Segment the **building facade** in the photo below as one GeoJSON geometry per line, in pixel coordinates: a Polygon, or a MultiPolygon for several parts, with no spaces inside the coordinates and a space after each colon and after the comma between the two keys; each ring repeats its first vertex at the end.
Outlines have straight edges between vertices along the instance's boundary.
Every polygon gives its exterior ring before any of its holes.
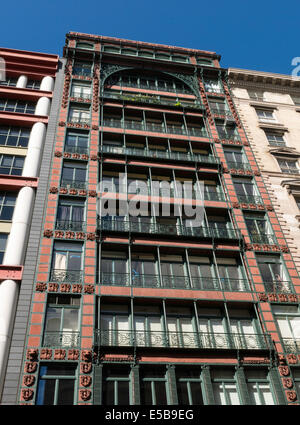
{"type": "Polygon", "coordinates": [[[300,283],[295,264],[272,201],[232,98],[227,70],[220,67],[218,54],[211,52],[71,32],[67,35],[64,50],[65,67],[48,183],[26,334],[18,376],[15,403],[38,405],[52,404],[137,405],[175,404],[196,405],[298,404],[300,378],[297,351],[297,337],[284,338],[280,331],[297,319],[300,283]],[[190,226],[193,219],[182,206],[183,198],[190,208],[204,213],[202,225],[190,226]],[[136,215],[124,209],[124,204],[144,213],[136,215]],[[115,214],[103,215],[108,206],[115,205],[115,214]]]}
{"type": "Polygon", "coordinates": [[[300,152],[299,148],[300,126],[300,78],[292,76],[238,69],[229,69],[229,78],[235,103],[251,144],[273,204],[276,210],[281,226],[298,270],[300,270],[299,192],[300,186],[299,169],[299,158],[300,152]]]}
{"type": "MultiPolygon", "coordinates": [[[[1,246],[0,261],[1,282],[0,287],[0,393],[2,393],[12,339],[13,330],[26,333],[26,321],[28,317],[21,314],[22,331],[15,321],[17,306],[24,304],[24,299],[20,299],[19,294],[24,292],[23,279],[26,275],[25,265],[26,251],[28,243],[37,191],[39,184],[40,170],[45,140],[50,117],[51,105],[59,59],[57,55],[44,54],[40,53],[1,48],[0,55],[3,74],[0,83],[0,150],[1,166],[0,170],[1,202],[0,233],[1,246]]],[[[31,288],[34,274],[31,278],[31,288]]]]}

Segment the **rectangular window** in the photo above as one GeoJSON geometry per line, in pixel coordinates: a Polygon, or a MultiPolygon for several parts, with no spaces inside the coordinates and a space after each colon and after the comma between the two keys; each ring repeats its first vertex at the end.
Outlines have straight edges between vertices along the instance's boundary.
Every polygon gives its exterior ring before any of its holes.
{"type": "Polygon", "coordinates": [[[37,80],[28,80],[26,87],[26,88],[35,90],[39,90],[40,89],[41,81],[37,80]]]}
{"type": "Polygon", "coordinates": [[[62,198],[59,201],[57,213],[56,229],[66,230],[81,231],[83,230],[85,205],[84,201],[76,200],[71,200],[62,198]]]}
{"type": "Polygon", "coordinates": [[[245,375],[247,386],[248,391],[251,401],[252,405],[274,405],[275,403],[274,399],[268,379],[267,371],[263,370],[255,369],[253,370],[245,370],[245,375]]]}
{"type": "Polygon", "coordinates": [[[46,312],[44,336],[43,341],[43,346],[48,347],[68,347],[70,348],[79,346],[79,313],[80,297],[70,296],[54,295],[50,294],[48,297],[46,312]]]}
{"type": "Polygon", "coordinates": [[[68,120],[73,123],[88,124],[90,121],[90,110],[87,108],[72,107],[70,108],[68,120]]]}
{"type": "Polygon", "coordinates": [[[295,160],[277,159],[278,163],[280,168],[283,173],[292,174],[299,174],[299,169],[298,162],[295,160]]]}
{"type": "Polygon", "coordinates": [[[260,254],[257,258],[259,268],[262,279],[267,292],[277,292],[282,293],[291,292],[291,287],[288,281],[287,274],[283,264],[280,256],[261,256],[260,254]]]}
{"type": "Polygon", "coordinates": [[[39,374],[39,378],[36,403],[38,405],[73,405],[75,401],[75,391],[76,365],[70,364],[64,364],[64,365],[53,363],[41,364],[39,374]]]}
{"type": "Polygon", "coordinates": [[[27,147],[28,145],[29,138],[30,134],[30,129],[28,128],[14,127],[4,126],[0,126],[0,145],[10,146],[23,147],[27,147]]]}
{"type": "Polygon", "coordinates": [[[216,126],[218,133],[218,135],[220,139],[231,140],[237,140],[240,138],[239,137],[236,126],[234,123],[231,124],[227,124],[224,120],[224,122],[217,121],[219,122],[216,122],[216,126]]]}
{"type": "Polygon", "coordinates": [[[287,353],[291,353],[300,354],[300,314],[298,306],[291,305],[287,305],[283,306],[273,305],[272,309],[275,316],[285,350],[287,353]]]}
{"type": "Polygon", "coordinates": [[[207,92],[218,93],[223,93],[223,90],[221,84],[219,80],[206,80],[204,83],[205,89],[207,92]]]}
{"type": "Polygon", "coordinates": [[[249,235],[252,243],[272,244],[276,244],[276,239],[273,233],[268,219],[265,214],[256,214],[246,213],[245,216],[245,220],[249,235]]]}
{"type": "Polygon", "coordinates": [[[248,94],[250,99],[258,101],[263,101],[264,99],[264,93],[263,91],[255,90],[248,90],[248,94]]]}
{"type": "Polygon", "coordinates": [[[216,369],[216,370],[212,369],[211,371],[212,383],[215,401],[215,405],[239,405],[241,404],[234,376],[234,372],[230,370],[220,370],[216,369]]]}
{"type": "Polygon", "coordinates": [[[286,143],[284,137],[284,133],[278,132],[274,132],[265,130],[265,133],[270,146],[286,146],[286,143]]]}
{"type": "Polygon", "coordinates": [[[91,89],[91,84],[79,83],[75,82],[77,83],[72,84],[71,93],[71,97],[79,98],[84,99],[91,99],[92,94],[91,89]]]}
{"type": "Polygon", "coordinates": [[[0,220],[5,221],[11,221],[12,219],[14,209],[16,200],[17,194],[12,192],[1,192],[0,195],[0,220]]]}
{"type": "Polygon", "coordinates": [[[34,114],[35,110],[35,103],[18,100],[10,99],[0,99],[0,111],[12,112],[19,113],[30,114],[34,114]]]}
{"type": "Polygon", "coordinates": [[[276,120],[274,114],[272,110],[268,110],[256,109],[256,111],[259,121],[264,122],[276,122],[276,120]]]}
{"type": "Polygon", "coordinates": [[[65,145],[65,151],[73,153],[77,153],[84,154],[88,153],[88,146],[89,138],[88,134],[81,132],[76,132],[68,131],[66,136],[65,145]]]}
{"type": "Polygon", "coordinates": [[[131,384],[130,380],[131,378],[131,374],[130,370],[127,366],[122,367],[115,365],[112,367],[105,365],[103,369],[103,384],[102,405],[106,406],[110,405],[117,406],[124,405],[128,405],[132,404],[131,395],[131,384]]]}
{"type": "Polygon", "coordinates": [[[260,197],[258,189],[255,183],[254,179],[248,178],[233,178],[233,182],[236,193],[239,201],[245,203],[263,204],[262,198],[260,197]]]}
{"type": "Polygon", "coordinates": [[[2,264],[5,252],[6,246],[8,235],[9,234],[4,233],[0,233],[0,264],[2,264]]]}
{"type": "Polygon", "coordinates": [[[191,369],[182,369],[176,366],[176,378],[178,401],[179,405],[204,405],[202,393],[202,389],[201,370],[197,369],[194,367],[191,369]]]}
{"type": "Polygon", "coordinates": [[[65,161],[63,165],[62,171],[61,182],[61,186],[68,186],[68,185],[74,188],[81,189],[85,189],[86,187],[86,165],[81,163],[69,162],[65,161]]]}
{"type": "Polygon", "coordinates": [[[51,275],[50,279],[53,281],[69,282],[72,281],[75,283],[77,281],[81,281],[82,259],[82,244],[74,242],[58,242],[58,241],[54,243],[53,253],[51,275]]]}
{"type": "Polygon", "coordinates": [[[167,392],[166,388],[167,386],[167,381],[166,374],[165,370],[158,367],[149,369],[144,367],[140,371],[140,380],[141,402],[142,405],[168,405],[167,392]]]}
{"type": "Polygon", "coordinates": [[[6,80],[0,80],[0,86],[6,86],[15,87],[17,83],[18,78],[16,77],[12,77],[6,76],[6,80]]]}
{"type": "Polygon", "coordinates": [[[75,60],[73,67],[73,72],[72,70],[73,75],[78,75],[90,77],[92,72],[92,65],[93,64],[76,61],[75,60]]]}
{"type": "Polygon", "coordinates": [[[22,175],[22,172],[24,164],[25,157],[20,156],[10,155],[0,154],[0,174],[17,175],[22,175]]]}

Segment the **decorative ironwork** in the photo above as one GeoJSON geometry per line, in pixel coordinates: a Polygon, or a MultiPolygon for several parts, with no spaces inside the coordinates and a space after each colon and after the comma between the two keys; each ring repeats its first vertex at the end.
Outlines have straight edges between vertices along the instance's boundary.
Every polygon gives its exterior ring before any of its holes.
{"type": "Polygon", "coordinates": [[[295,353],[300,354],[300,339],[284,338],[282,340],[284,347],[286,353],[295,353]]]}
{"type": "Polygon", "coordinates": [[[161,234],[183,236],[220,239],[239,239],[242,237],[240,231],[231,226],[217,227],[194,226],[190,227],[174,223],[169,224],[142,222],[144,221],[120,220],[117,216],[117,219],[109,219],[105,218],[98,220],[98,228],[101,230],[128,232],[134,232],[152,234],[161,234]]]}
{"type": "Polygon", "coordinates": [[[242,195],[238,194],[238,200],[243,203],[258,204],[264,204],[263,200],[260,196],[254,195],[242,195]]]}
{"type": "Polygon", "coordinates": [[[50,273],[50,279],[48,279],[52,282],[72,282],[76,283],[82,281],[82,271],[76,270],[68,270],[56,269],[52,269],[50,273]]]}
{"type": "Polygon", "coordinates": [[[293,288],[291,282],[287,281],[273,280],[274,281],[264,282],[264,284],[266,292],[271,293],[286,293],[290,294],[294,293],[293,288]]]}
{"type": "Polygon", "coordinates": [[[267,334],[218,333],[189,332],[169,331],[123,330],[96,330],[94,336],[94,346],[128,346],[154,348],[185,348],[233,350],[268,350],[272,349],[271,337],[267,334]]]}
{"type": "Polygon", "coordinates": [[[122,147],[117,146],[103,145],[100,149],[101,153],[106,153],[123,155],[136,156],[155,158],[163,159],[167,159],[181,161],[190,161],[209,164],[219,164],[219,159],[211,155],[204,155],[188,153],[176,152],[165,150],[157,150],[134,148],[122,147]]]}
{"type": "Polygon", "coordinates": [[[111,286],[128,286],[148,288],[180,289],[198,290],[227,291],[231,292],[235,291],[238,292],[249,291],[249,286],[247,279],[202,277],[172,276],[162,275],[161,277],[157,274],[146,274],[132,273],[131,280],[130,279],[130,273],[110,273],[102,272],[100,275],[100,284],[111,286]]]}
{"type": "Polygon", "coordinates": [[[69,188],[67,187],[78,189],[86,189],[87,185],[88,184],[84,181],[76,180],[67,180],[63,179],[60,184],[61,187],[69,188]]]}
{"type": "Polygon", "coordinates": [[[79,347],[80,345],[80,332],[64,331],[59,332],[55,331],[47,331],[44,333],[43,340],[43,346],[46,347],[66,347],[70,348],[79,347]]]}
{"type": "Polygon", "coordinates": [[[60,230],[64,230],[81,231],[84,229],[85,225],[85,223],[81,221],[63,220],[57,220],[55,225],[55,229],[60,230]]]}

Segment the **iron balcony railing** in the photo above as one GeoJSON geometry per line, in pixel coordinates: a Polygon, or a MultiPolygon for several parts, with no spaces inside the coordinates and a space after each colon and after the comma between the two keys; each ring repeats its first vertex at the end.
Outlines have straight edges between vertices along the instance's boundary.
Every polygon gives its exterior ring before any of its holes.
{"type": "Polygon", "coordinates": [[[258,204],[262,204],[264,203],[262,198],[260,197],[262,196],[254,195],[244,195],[238,194],[237,196],[239,201],[243,203],[258,204]]]}
{"type": "Polygon", "coordinates": [[[89,150],[89,148],[88,147],[78,146],[71,146],[66,144],[64,148],[64,151],[70,153],[87,154],[88,154],[89,150]]]}
{"type": "Polygon", "coordinates": [[[201,102],[195,100],[194,102],[190,102],[182,100],[174,99],[162,99],[158,96],[145,95],[139,94],[122,94],[105,91],[104,90],[103,97],[127,101],[143,102],[144,103],[163,105],[182,107],[189,107],[195,109],[203,109],[204,107],[201,102]]]}
{"type": "Polygon", "coordinates": [[[283,346],[284,344],[284,349],[286,353],[295,354],[300,354],[300,339],[286,338],[282,338],[283,346]]]}
{"type": "Polygon", "coordinates": [[[190,89],[186,89],[183,87],[177,88],[172,85],[159,84],[159,81],[157,81],[158,84],[153,83],[149,82],[145,84],[141,82],[140,83],[132,81],[122,81],[116,80],[113,78],[108,80],[105,86],[108,88],[112,85],[116,85],[122,87],[129,87],[133,88],[150,90],[163,91],[171,93],[178,93],[191,94],[191,93],[190,89]]]}
{"type": "Polygon", "coordinates": [[[271,293],[287,293],[289,294],[294,293],[293,286],[290,281],[283,281],[273,280],[273,281],[263,282],[265,287],[266,292],[271,293]]]}
{"type": "Polygon", "coordinates": [[[276,245],[277,243],[276,237],[272,234],[256,234],[250,233],[250,237],[251,243],[262,244],[276,245]]]}
{"type": "Polygon", "coordinates": [[[143,149],[139,148],[125,147],[120,147],[104,145],[100,148],[100,152],[105,153],[119,154],[123,155],[136,156],[147,157],[152,159],[157,158],[174,160],[183,161],[190,161],[209,164],[219,164],[219,159],[218,159],[212,155],[205,155],[188,153],[176,152],[172,152],[165,150],[143,149]]]}
{"type": "Polygon", "coordinates": [[[94,344],[96,347],[107,346],[127,347],[168,348],[204,349],[237,350],[272,350],[272,342],[269,334],[253,334],[231,333],[219,333],[162,331],[125,330],[101,330],[97,329],[94,334],[94,344]]]}
{"type": "Polygon", "coordinates": [[[109,273],[103,272],[98,276],[100,277],[99,282],[101,285],[114,286],[130,286],[144,288],[182,289],[213,291],[244,292],[249,290],[249,284],[247,280],[242,278],[238,279],[234,278],[191,277],[183,276],[164,275],[160,276],[159,274],[140,274],[132,271],[131,277],[129,273],[109,273]]]}
{"type": "Polygon", "coordinates": [[[76,331],[46,331],[43,336],[43,346],[51,348],[55,347],[70,348],[80,347],[80,332],[76,331]]]}
{"type": "Polygon", "coordinates": [[[73,67],[72,74],[72,75],[81,76],[90,77],[92,76],[92,72],[91,69],[87,69],[79,67],[73,67]]]}
{"type": "Polygon", "coordinates": [[[98,220],[98,229],[100,230],[143,233],[152,234],[159,234],[183,236],[188,236],[204,238],[234,239],[239,239],[242,237],[240,232],[232,226],[221,227],[217,228],[218,227],[192,226],[190,227],[175,223],[168,224],[158,223],[137,222],[132,220],[108,219],[103,218],[98,220]]]}
{"type": "Polygon", "coordinates": [[[91,121],[91,119],[90,118],[80,117],[76,117],[72,116],[68,118],[68,122],[70,123],[77,124],[90,125],[91,121]]]}
{"type": "Polygon", "coordinates": [[[127,129],[152,132],[173,134],[186,135],[200,137],[207,137],[207,133],[205,128],[197,128],[193,127],[183,128],[182,126],[168,125],[152,123],[148,122],[149,123],[144,123],[135,121],[116,119],[110,118],[112,119],[103,119],[102,125],[104,126],[111,127],[127,129]]]}
{"type": "Polygon", "coordinates": [[[92,93],[85,93],[73,92],[75,93],[71,93],[70,97],[72,98],[81,99],[86,99],[91,100],[92,98],[92,93]]]}
{"type": "Polygon", "coordinates": [[[87,183],[86,181],[74,180],[70,180],[62,179],[60,185],[62,187],[67,188],[82,189],[86,189],[87,187],[87,183]]]}
{"type": "Polygon", "coordinates": [[[227,164],[228,168],[233,169],[235,169],[247,171],[252,171],[251,165],[249,163],[245,162],[239,162],[227,161],[227,164]]]}
{"type": "Polygon", "coordinates": [[[220,115],[225,116],[231,118],[232,116],[232,112],[230,110],[224,109],[219,109],[214,107],[210,107],[210,109],[212,113],[212,114],[216,115],[220,115]]]}
{"type": "Polygon", "coordinates": [[[65,220],[57,220],[55,225],[55,229],[60,230],[80,231],[82,231],[85,227],[85,222],[81,221],[65,220]]]}
{"type": "Polygon", "coordinates": [[[107,192],[124,194],[131,195],[152,196],[156,196],[168,198],[193,199],[200,200],[204,199],[210,201],[225,201],[225,196],[224,192],[209,191],[205,188],[203,197],[201,191],[195,189],[183,191],[178,191],[173,188],[155,188],[151,191],[151,182],[144,181],[145,185],[143,187],[134,189],[131,184],[128,188],[125,184],[120,184],[117,182],[111,184],[103,185],[103,192],[107,192]]]}
{"type": "Polygon", "coordinates": [[[50,272],[49,281],[54,282],[64,283],[65,282],[70,282],[77,283],[82,281],[83,277],[83,272],[80,270],[74,270],[56,269],[52,269],[50,272]]]}

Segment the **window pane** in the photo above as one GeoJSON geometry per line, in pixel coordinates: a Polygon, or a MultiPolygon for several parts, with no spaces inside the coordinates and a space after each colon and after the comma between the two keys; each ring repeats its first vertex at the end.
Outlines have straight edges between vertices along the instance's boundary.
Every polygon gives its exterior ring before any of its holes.
{"type": "Polygon", "coordinates": [[[103,391],[103,405],[113,405],[115,404],[114,389],[114,381],[106,381],[103,391]]]}
{"type": "Polygon", "coordinates": [[[161,382],[157,381],[155,383],[155,390],[156,400],[156,404],[160,405],[164,405],[167,404],[166,389],[166,387],[165,382],[161,382]]]}
{"type": "Polygon", "coordinates": [[[60,381],[59,379],[58,392],[57,405],[73,405],[74,399],[74,381],[71,379],[61,379],[60,381]]]}
{"type": "Polygon", "coordinates": [[[49,379],[45,380],[42,380],[39,382],[37,398],[37,405],[52,405],[54,404],[55,384],[55,380],[53,379],[49,379]]]}
{"type": "Polygon", "coordinates": [[[129,381],[118,381],[118,405],[129,405],[129,381]]]}

